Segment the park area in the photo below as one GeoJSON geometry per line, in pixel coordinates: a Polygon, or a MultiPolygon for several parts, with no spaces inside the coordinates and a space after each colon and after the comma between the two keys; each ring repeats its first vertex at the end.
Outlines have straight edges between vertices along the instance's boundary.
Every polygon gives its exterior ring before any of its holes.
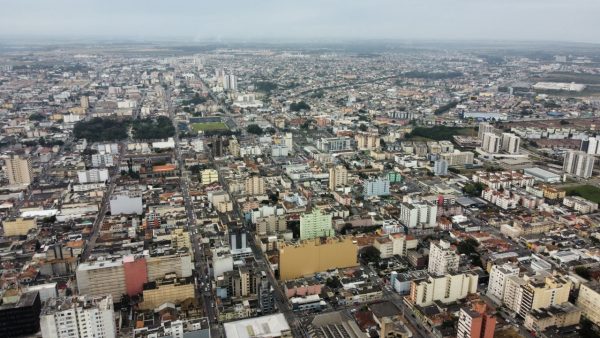
{"type": "Polygon", "coordinates": [[[221,122],[203,122],[201,123],[195,123],[191,124],[192,129],[197,132],[216,131],[224,131],[229,130],[229,129],[225,123],[221,122]]]}
{"type": "Polygon", "coordinates": [[[567,195],[572,196],[580,196],[588,200],[592,201],[596,203],[600,203],[600,188],[590,185],[581,185],[577,186],[565,188],[567,195]]]}

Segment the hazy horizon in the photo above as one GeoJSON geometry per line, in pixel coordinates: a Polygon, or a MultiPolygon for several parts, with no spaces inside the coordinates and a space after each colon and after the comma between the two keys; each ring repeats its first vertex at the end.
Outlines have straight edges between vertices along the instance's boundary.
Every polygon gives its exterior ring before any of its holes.
{"type": "Polygon", "coordinates": [[[595,18],[600,12],[600,0],[573,0],[568,2],[555,0],[377,0],[366,2],[352,2],[337,0],[276,1],[272,0],[215,2],[205,3],[179,0],[173,1],[141,0],[121,1],[30,0],[14,1],[0,0],[0,38],[19,38],[28,39],[51,38],[75,39],[88,37],[114,39],[149,40],[177,39],[183,41],[306,40],[368,40],[507,41],[550,41],[600,43],[600,22],[595,18]]]}

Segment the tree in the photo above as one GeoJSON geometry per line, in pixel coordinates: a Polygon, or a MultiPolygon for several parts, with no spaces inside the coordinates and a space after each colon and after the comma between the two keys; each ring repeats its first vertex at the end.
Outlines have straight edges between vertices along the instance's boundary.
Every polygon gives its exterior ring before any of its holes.
{"type": "Polygon", "coordinates": [[[476,183],[470,183],[466,184],[463,188],[463,192],[468,195],[471,196],[481,196],[482,191],[487,187],[483,184],[484,183],[478,182],[476,183]]]}
{"type": "Polygon", "coordinates": [[[359,128],[359,130],[364,132],[368,130],[368,128],[366,124],[360,124],[358,130],[359,128]]]}
{"type": "Polygon", "coordinates": [[[73,130],[74,136],[77,139],[85,139],[91,142],[113,141],[125,139],[128,137],[127,128],[130,121],[120,121],[113,119],[96,117],[86,121],[80,121],[76,123],[73,130]]]}
{"type": "Polygon", "coordinates": [[[257,135],[262,135],[264,132],[262,128],[256,124],[250,124],[249,126],[248,124],[246,131],[249,133],[257,135]]]}
{"type": "Polygon", "coordinates": [[[165,139],[174,136],[176,131],[174,126],[170,118],[165,116],[160,116],[155,120],[151,118],[138,119],[133,122],[133,138],[140,140],[165,139]]]}
{"type": "Polygon", "coordinates": [[[469,255],[478,253],[477,252],[476,248],[480,245],[479,244],[475,239],[471,238],[467,238],[467,239],[458,243],[457,248],[457,252],[460,254],[464,254],[469,255]]]}
{"type": "Polygon", "coordinates": [[[362,260],[368,263],[378,263],[380,260],[380,251],[376,248],[372,246],[368,246],[360,250],[360,256],[362,260]]]}
{"type": "Polygon", "coordinates": [[[311,109],[311,108],[306,102],[302,101],[295,103],[290,104],[290,110],[294,112],[298,112],[302,110],[306,110],[307,111],[311,109]]]}

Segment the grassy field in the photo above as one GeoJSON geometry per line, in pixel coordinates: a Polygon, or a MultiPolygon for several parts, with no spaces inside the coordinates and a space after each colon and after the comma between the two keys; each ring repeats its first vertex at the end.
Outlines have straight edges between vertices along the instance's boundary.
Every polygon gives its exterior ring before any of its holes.
{"type": "Polygon", "coordinates": [[[577,186],[565,188],[567,195],[573,195],[580,196],[593,202],[600,203],[600,188],[590,185],[580,185],[582,186],[577,186]]]}
{"type": "Polygon", "coordinates": [[[225,123],[221,122],[205,122],[203,123],[195,123],[191,125],[192,129],[196,131],[210,131],[223,130],[227,130],[229,129],[225,123]]]}
{"type": "Polygon", "coordinates": [[[462,127],[433,126],[435,127],[417,127],[405,138],[417,141],[418,140],[424,141],[427,140],[433,140],[438,141],[445,140],[452,141],[454,135],[467,136],[477,136],[477,132],[476,128],[462,127]]]}

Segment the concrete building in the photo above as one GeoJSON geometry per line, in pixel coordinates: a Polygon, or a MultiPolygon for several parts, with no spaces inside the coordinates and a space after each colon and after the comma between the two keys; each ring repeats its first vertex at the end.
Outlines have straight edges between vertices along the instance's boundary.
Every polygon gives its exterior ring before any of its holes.
{"type": "Polygon", "coordinates": [[[222,80],[223,85],[223,89],[227,91],[236,91],[238,87],[237,81],[237,77],[236,76],[232,74],[226,75],[224,73],[222,80]]]}
{"type": "Polygon", "coordinates": [[[248,177],[245,182],[245,193],[248,195],[261,195],[265,194],[264,179],[264,178],[257,175],[253,175],[249,177],[248,177]]]}
{"type": "Polygon", "coordinates": [[[469,165],[473,164],[474,155],[473,152],[467,151],[462,152],[454,149],[454,152],[440,154],[441,159],[446,160],[449,166],[460,166],[469,165]]]}
{"type": "Polygon", "coordinates": [[[457,334],[456,338],[493,338],[495,330],[496,322],[495,316],[489,313],[486,304],[482,302],[477,302],[472,304],[472,308],[461,308],[459,315],[457,334]]]}
{"type": "Polygon", "coordinates": [[[520,149],[520,144],[521,138],[511,133],[504,133],[502,134],[501,145],[501,150],[509,154],[518,154],[520,149]]]}
{"type": "Polygon", "coordinates": [[[390,181],[386,178],[382,178],[378,177],[376,178],[372,178],[366,179],[363,183],[363,194],[365,197],[380,196],[386,196],[390,194],[390,181]]]}
{"type": "Polygon", "coordinates": [[[114,160],[114,156],[111,154],[95,154],[91,155],[92,167],[111,167],[115,166],[114,160]]]}
{"type": "Polygon", "coordinates": [[[482,142],[483,140],[485,132],[486,133],[493,133],[495,129],[494,126],[486,122],[480,122],[478,128],[478,137],[482,142]]]}
{"type": "Polygon", "coordinates": [[[494,154],[499,152],[501,148],[500,145],[501,145],[501,141],[500,137],[493,133],[487,132],[489,133],[484,133],[483,138],[482,146],[482,150],[488,153],[494,154]]]}
{"type": "Polygon", "coordinates": [[[110,210],[112,215],[119,215],[123,214],[128,215],[134,214],[141,215],[144,211],[141,192],[137,191],[121,191],[113,194],[110,198],[110,210]]]}
{"type": "Polygon", "coordinates": [[[357,260],[358,248],[351,237],[332,237],[330,238],[317,238],[296,243],[284,242],[279,242],[279,267],[281,280],[290,280],[324,271],[331,269],[352,267],[358,265],[357,260]]]}
{"type": "Polygon", "coordinates": [[[90,170],[85,170],[77,172],[79,183],[95,183],[104,182],[109,179],[109,174],[108,169],[88,169],[90,170]]]}
{"type": "Polygon", "coordinates": [[[443,159],[438,160],[434,161],[433,171],[435,176],[443,176],[448,175],[448,161],[443,159]]]}
{"type": "Polygon", "coordinates": [[[432,304],[437,301],[444,303],[451,303],[465,298],[470,294],[477,293],[478,275],[474,273],[459,273],[457,274],[449,274],[435,277],[431,275],[425,278],[412,281],[410,293],[408,299],[413,305],[422,306],[427,306],[432,304]]]}
{"type": "Polygon", "coordinates": [[[177,278],[175,274],[170,274],[153,282],[149,282],[145,284],[142,292],[143,298],[143,302],[138,306],[143,310],[152,310],[167,302],[175,304],[179,304],[187,299],[195,299],[195,286],[193,277],[177,278]]]}
{"type": "Polygon", "coordinates": [[[576,304],[582,311],[582,315],[597,325],[600,325],[600,283],[596,282],[591,282],[589,283],[581,284],[576,304]]]}
{"type": "Polygon", "coordinates": [[[332,224],[332,214],[328,213],[324,213],[321,209],[317,208],[313,208],[313,210],[309,213],[302,214],[300,217],[300,239],[303,240],[315,238],[320,237],[330,237],[335,235],[335,231],[332,224]]]}
{"type": "Polygon", "coordinates": [[[205,169],[203,170],[202,170],[200,175],[201,179],[201,184],[206,185],[219,181],[218,172],[217,170],[213,169],[205,169]]]}
{"type": "Polygon", "coordinates": [[[565,303],[551,306],[547,308],[536,309],[529,312],[526,316],[524,322],[525,328],[540,333],[551,327],[561,328],[576,325],[580,323],[582,311],[581,309],[568,302],[565,303]]]}
{"type": "Polygon", "coordinates": [[[108,338],[113,338],[117,336],[117,331],[113,306],[113,300],[111,295],[95,297],[85,295],[83,296],[64,298],[52,298],[45,303],[40,316],[41,332],[43,338],[85,338],[89,337],[108,338]]]}
{"type": "Polygon", "coordinates": [[[488,286],[487,290],[487,294],[492,300],[498,304],[501,304],[503,299],[506,286],[506,282],[509,277],[514,276],[518,276],[519,272],[518,266],[508,263],[501,265],[494,265],[490,272],[488,286]]]}
{"type": "MultiPolygon", "coordinates": [[[[593,137],[589,137],[589,138],[587,142],[587,151],[586,149],[587,154],[592,155],[600,155],[600,136],[597,136],[593,137]]],[[[583,144],[582,142],[582,147],[583,147],[586,142],[584,142],[583,144]]],[[[580,150],[584,150],[583,148],[580,150]]]]}
{"type": "Polygon", "coordinates": [[[4,231],[4,236],[8,237],[15,236],[23,236],[27,235],[30,230],[37,227],[37,223],[35,218],[16,218],[12,219],[6,219],[2,222],[2,226],[4,231]]]}
{"type": "Polygon", "coordinates": [[[329,179],[328,186],[330,191],[335,191],[337,187],[344,186],[348,184],[348,172],[345,166],[341,165],[337,165],[329,169],[329,179]]]}
{"type": "Polygon", "coordinates": [[[7,337],[33,336],[40,330],[40,319],[41,305],[39,293],[37,291],[27,292],[22,292],[15,288],[5,289],[2,295],[0,307],[0,335],[7,337]]]}
{"type": "Polygon", "coordinates": [[[549,307],[553,305],[561,304],[567,302],[572,285],[571,281],[559,276],[553,276],[545,274],[531,276],[525,276],[521,278],[514,276],[509,277],[506,284],[503,302],[510,309],[514,311],[523,318],[532,310],[549,307]]]}
{"type": "Polygon", "coordinates": [[[437,243],[435,242],[431,242],[429,254],[428,272],[435,276],[441,276],[456,271],[459,266],[459,255],[451,246],[449,242],[441,240],[437,243]]]}
{"type": "Polygon", "coordinates": [[[337,152],[350,151],[354,149],[354,139],[347,137],[334,137],[332,138],[322,138],[317,141],[316,145],[317,149],[326,152],[337,152]]]}
{"type": "Polygon", "coordinates": [[[358,132],[355,136],[356,145],[359,150],[367,150],[378,149],[380,146],[380,138],[378,132],[358,132]]]}
{"type": "Polygon", "coordinates": [[[121,297],[127,292],[123,262],[120,258],[115,260],[90,262],[82,263],[77,266],[76,277],[79,294],[95,297],[110,295],[115,302],[120,301],[121,297]]]}
{"type": "Polygon", "coordinates": [[[31,158],[27,157],[23,157],[16,155],[10,155],[8,158],[4,159],[5,163],[5,169],[6,175],[11,185],[29,185],[33,180],[33,174],[32,169],[31,158]]]}
{"type": "Polygon", "coordinates": [[[415,228],[419,227],[426,228],[431,228],[436,226],[437,222],[437,205],[433,203],[423,202],[417,203],[401,203],[400,208],[400,222],[409,228],[415,228]]]}
{"type": "Polygon", "coordinates": [[[293,337],[291,330],[283,313],[278,313],[270,315],[246,319],[224,323],[223,326],[226,338],[252,338],[257,337],[280,338],[289,338],[293,337]]]}
{"type": "Polygon", "coordinates": [[[593,155],[589,155],[582,151],[568,151],[565,155],[563,166],[563,171],[566,173],[576,177],[587,178],[592,177],[595,158],[593,155]]]}
{"type": "Polygon", "coordinates": [[[528,168],[524,169],[523,173],[530,176],[534,178],[534,180],[539,181],[546,183],[559,183],[562,179],[561,175],[536,167],[528,168]]]}
{"type": "Polygon", "coordinates": [[[593,212],[598,210],[598,203],[593,202],[579,196],[567,196],[562,200],[563,205],[573,209],[581,214],[585,214],[593,212]]]}
{"type": "Polygon", "coordinates": [[[285,215],[270,215],[265,217],[259,217],[256,221],[256,234],[262,236],[267,235],[271,235],[287,231],[287,221],[285,215]]]}

